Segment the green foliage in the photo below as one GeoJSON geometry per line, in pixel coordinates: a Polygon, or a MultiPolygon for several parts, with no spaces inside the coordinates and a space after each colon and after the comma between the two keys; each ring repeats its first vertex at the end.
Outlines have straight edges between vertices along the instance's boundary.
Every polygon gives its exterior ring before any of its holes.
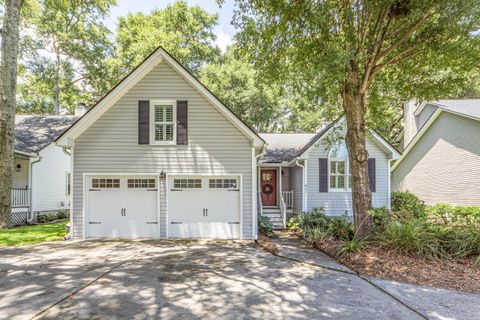
{"type": "Polygon", "coordinates": [[[258,227],[260,232],[264,234],[268,237],[271,237],[273,234],[273,224],[270,218],[266,216],[259,216],[258,219],[258,227]]]}
{"type": "Polygon", "coordinates": [[[282,125],[283,119],[287,106],[282,96],[283,94],[281,87],[273,85],[264,81],[258,77],[257,72],[253,66],[245,57],[237,53],[237,46],[230,46],[225,54],[219,59],[205,66],[200,73],[200,80],[222,101],[243,120],[258,131],[268,132],[278,130],[282,125]]]}
{"type": "Polygon", "coordinates": [[[72,1],[54,0],[32,0],[27,2],[27,9],[23,17],[23,26],[21,32],[21,63],[18,73],[20,79],[18,88],[19,98],[17,112],[36,113],[54,113],[57,107],[68,113],[73,113],[76,103],[80,101],[91,103],[104,93],[111,84],[110,80],[106,73],[108,59],[112,56],[113,45],[109,38],[110,33],[103,22],[115,0],[72,1]]]}
{"type": "Polygon", "coordinates": [[[351,241],[354,237],[354,233],[353,226],[350,220],[347,216],[342,216],[338,217],[330,217],[328,225],[328,233],[333,237],[345,241],[351,241]]]}
{"type": "Polygon", "coordinates": [[[352,238],[352,239],[345,241],[342,246],[338,252],[338,254],[343,255],[343,254],[355,252],[363,250],[366,246],[364,242],[355,238],[352,238]]]}
{"type": "Polygon", "coordinates": [[[354,238],[354,233],[352,224],[347,216],[335,217],[327,217],[324,212],[324,208],[316,208],[310,212],[304,213],[300,215],[291,222],[291,226],[297,230],[302,231],[304,236],[307,241],[322,241],[328,238],[335,238],[344,241],[348,241],[354,238]],[[313,239],[309,239],[309,237],[314,237],[313,239]]]}
{"type": "Polygon", "coordinates": [[[372,221],[375,226],[381,226],[385,224],[389,218],[390,214],[389,210],[385,207],[381,207],[379,208],[371,208],[369,211],[369,216],[371,217],[372,221]]]}
{"type": "Polygon", "coordinates": [[[319,227],[309,227],[305,229],[304,230],[304,238],[306,242],[314,246],[318,245],[324,241],[330,238],[330,235],[327,230],[323,229],[319,227]]]}
{"type": "Polygon", "coordinates": [[[301,232],[302,230],[300,223],[301,216],[299,215],[295,215],[289,219],[286,226],[288,230],[295,232],[301,232]]]}
{"type": "Polygon", "coordinates": [[[219,57],[220,51],[214,44],[216,37],[213,30],[218,20],[218,14],[210,14],[199,6],[189,6],[186,1],[179,1],[160,9],[156,9],[147,14],[139,12],[131,13],[124,17],[119,17],[116,39],[118,50],[118,57],[121,62],[122,74],[126,73],[141,62],[155,49],[160,45],[170,53],[192,72],[197,75],[201,67],[219,57]]]}
{"type": "Polygon", "coordinates": [[[420,218],[425,216],[425,207],[426,209],[425,203],[413,194],[414,193],[406,192],[392,192],[391,197],[391,206],[393,212],[401,211],[405,210],[411,212],[416,218],[420,218]]]}
{"type": "Polygon", "coordinates": [[[300,215],[299,221],[300,225],[303,230],[311,228],[319,228],[325,230],[327,230],[329,221],[327,217],[325,215],[325,210],[322,208],[316,208],[310,212],[307,212],[300,215]]]}
{"type": "Polygon", "coordinates": [[[438,204],[433,206],[427,206],[426,211],[428,216],[433,222],[453,226],[459,226],[480,227],[480,206],[455,206],[443,203],[438,204]]]}

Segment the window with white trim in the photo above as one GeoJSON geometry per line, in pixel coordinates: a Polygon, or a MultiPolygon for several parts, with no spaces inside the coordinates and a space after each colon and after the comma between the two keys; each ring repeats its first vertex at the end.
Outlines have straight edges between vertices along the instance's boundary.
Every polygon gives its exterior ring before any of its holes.
{"type": "Polygon", "coordinates": [[[151,119],[152,143],[157,144],[174,144],[176,137],[176,106],[175,102],[170,101],[152,101],[151,108],[151,119]]]}
{"type": "Polygon", "coordinates": [[[120,188],[120,179],[108,179],[110,178],[105,179],[101,178],[101,179],[94,178],[96,179],[92,179],[92,188],[120,188]]]}
{"type": "Polygon", "coordinates": [[[351,190],[352,181],[349,164],[348,157],[348,150],[345,142],[342,142],[333,147],[332,148],[329,153],[329,189],[332,191],[347,191],[351,190]]]}
{"type": "Polygon", "coordinates": [[[202,188],[202,180],[200,179],[174,179],[174,188],[182,189],[193,188],[197,189],[198,188],[202,188]]]}
{"type": "Polygon", "coordinates": [[[131,189],[146,188],[155,188],[156,185],[155,180],[156,179],[148,179],[142,178],[140,179],[128,179],[127,182],[127,187],[131,189]]]}
{"type": "Polygon", "coordinates": [[[236,189],[237,187],[237,179],[209,179],[209,188],[224,189],[236,189]]]}

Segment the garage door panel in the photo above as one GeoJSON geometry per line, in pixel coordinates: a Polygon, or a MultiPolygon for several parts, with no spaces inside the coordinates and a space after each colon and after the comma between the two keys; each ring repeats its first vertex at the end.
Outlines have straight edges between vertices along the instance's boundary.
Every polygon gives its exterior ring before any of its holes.
{"type": "Polygon", "coordinates": [[[240,238],[240,204],[239,177],[190,177],[186,181],[184,177],[174,177],[169,180],[169,185],[173,187],[169,190],[168,207],[168,231],[169,237],[190,238],[212,238],[235,239],[240,238]],[[197,183],[192,183],[194,179],[197,183]]]}
{"type": "Polygon", "coordinates": [[[156,177],[92,177],[86,181],[90,184],[87,190],[86,237],[130,238],[150,237],[159,238],[159,228],[157,214],[157,202],[156,177]]]}

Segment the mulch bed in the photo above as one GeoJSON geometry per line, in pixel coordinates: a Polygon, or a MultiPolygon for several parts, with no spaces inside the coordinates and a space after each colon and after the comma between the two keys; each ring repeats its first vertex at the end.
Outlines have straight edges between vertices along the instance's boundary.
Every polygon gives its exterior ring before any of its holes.
{"type": "Polygon", "coordinates": [[[321,243],[318,248],[333,257],[340,262],[360,274],[386,279],[453,290],[475,293],[480,293],[480,265],[475,265],[475,259],[471,258],[454,261],[437,261],[427,260],[421,257],[409,255],[382,248],[371,244],[367,244],[366,248],[358,252],[350,253],[339,255],[337,253],[342,244],[338,241],[332,241],[334,240],[321,243]]]}
{"type": "Polygon", "coordinates": [[[278,248],[274,242],[264,234],[260,232],[258,237],[257,242],[261,247],[270,252],[273,254],[278,254],[278,248]]]}

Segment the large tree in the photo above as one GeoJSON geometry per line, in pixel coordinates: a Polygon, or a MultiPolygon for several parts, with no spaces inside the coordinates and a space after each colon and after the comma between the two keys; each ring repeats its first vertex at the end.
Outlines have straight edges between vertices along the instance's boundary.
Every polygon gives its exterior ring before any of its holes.
{"type": "Polygon", "coordinates": [[[363,237],[369,230],[368,210],[371,206],[371,194],[368,187],[368,174],[366,140],[366,122],[372,89],[381,85],[378,80],[390,81],[389,85],[402,86],[406,92],[422,94],[422,89],[456,86],[464,82],[468,70],[478,68],[478,39],[480,11],[480,3],[476,0],[452,0],[448,1],[428,0],[327,0],[320,1],[251,0],[237,0],[235,23],[243,31],[237,36],[238,42],[254,57],[257,67],[264,71],[264,76],[273,80],[292,81],[304,95],[320,96],[332,105],[338,100],[345,115],[347,124],[346,138],[353,181],[352,190],[354,217],[357,234],[363,237]],[[452,77],[438,76],[447,74],[452,77]]]}
{"type": "Polygon", "coordinates": [[[5,9],[1,31],[1,49],[0,72],[0,182],[0,228],[10,226],[11,218],[11,189],[13,178],[14,156],[14,142],[15,138],[14,123],[16,104],[16,82],[19,30],[20,16],[20,12],[22,4],[22,0],[6,0],[4,4],[5,9]]]}
{"type": "Polygon", "coordinates": [[[77,102],[92,102],[107,90],[112,81],[107,70],[107,64],[113,53],[113,45],[109,39],[110,33],[103,22],[115,0],[90,0],[86,1],[62,0],[28,0],[30,9],[22,24],[22,64],[19,69],[19,112],[50,113],[58,114],[62,111],[72,113],[77,102]]]}
{"type": "Polygon", "coordinates": [[[216,38],[213,29],[217,23],[218,18],[217,14],[210,14],[199,6],[190,6],[184,1],[179,1],[162,9],[155,9],[148,14],[140,13],[130,13],[124,17],[119,17],[116,38],[118,49],[119,66],[123,74],[129,71],[136,66],[149,54],[156,48],[161,45],[175,57],[193,73],[197,75],[201,67],[217,58],[220,52],[219,48],[214,45],[216,38]]]}

